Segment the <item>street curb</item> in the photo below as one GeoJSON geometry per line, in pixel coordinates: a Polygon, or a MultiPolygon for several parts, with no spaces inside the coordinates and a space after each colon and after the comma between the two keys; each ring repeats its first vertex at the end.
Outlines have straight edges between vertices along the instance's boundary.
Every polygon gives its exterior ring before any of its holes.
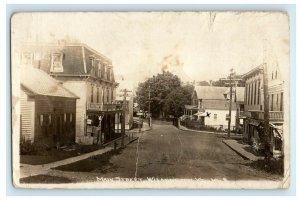
{"type": "Polygon", "coordinates": [[[200,133],[207,133],[219,135],[226,135],[226,133],[220,133],[216,132],[204,131],[193,130],[193,129],[182,128],[179,126],[178,125],[178,129],[185,131],[188,131],[200,133]]]}
{"type": "Polygon", "coordinates": [[[249,158],[238,151],[225,142],[225,140],[222,140],[222,142],[236,153],[244,159],[247,160],[251,160],[249,158]]]}

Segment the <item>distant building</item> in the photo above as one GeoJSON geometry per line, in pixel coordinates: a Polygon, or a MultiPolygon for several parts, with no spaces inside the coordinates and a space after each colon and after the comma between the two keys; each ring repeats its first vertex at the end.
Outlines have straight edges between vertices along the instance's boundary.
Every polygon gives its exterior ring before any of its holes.
{"type": "MultiPolygon", "coordinates": [[[[194,111],[196,106],[198,109],[198,113],[192,115],[199,115],[199,120],[203,122],[203,125],[211,126],[217,128],[221,128],[228,129],[229,109],[229,99],[230,95],[229,88],[227,87],[200,86],[199,86],[195,86],[195,88],[192,97],[192,108],[194,111]]],[[[244,87],[233,87],[232,102],[232,110],[231,117],[232,125],[231,129],[235,129],[237,124],[233,122],[240,122],[239,118],[239,114],[243,109],[243,101],[240,101],[244,95],[244,87]]],[[[193,111],[190,113],[194,113],[193,111]]]]}
{"type": "MultiPolygon", "coordinates": [[[[255,148],[259,150],[264,148],[264,133],[263,129],[264,125],[264,101],[263,78],[263,73],[264,67],[261,65],[257,67],[246,73],[243,77],[245,80],[245,113],[246,117],[244,120],[244,141],[252,144],[255,148]]],[[[284,94],[283,89],[284,81],[282,80],[280,72],[277,66],[275,67],[270,66],[268,73],[268,83],[269,103],[269,107],[271,142],[271,151],[274,155],[277,154],[281,154],[282,148],[283,131],[284,115],[284,94]]]]}
{"type": "Polygon", "coordinates": [[[105,143],[112,140],[117,137],[120,137],[120,134],[115,132],[115,118],[120,117],[122,110],[120,105],[116,104],[116,88],[118,84],[115,82],[112,61],[105,56],[84,44],[78,43],[71,44],[62,42],[57,44],[24,44],[22,47],[21,62],[25,65],[31,65],[46,72],[58,81],[62,82],[64,87],[70,90],[80,98],[77,102],[76,107],[76,142],[83,144],[91,144],[96,142],[105,143]]]}
{"type": "Polygon", "coordinates": [[[20,96],[20,105],[21,111],[20,122],[21,140],[28,140],[34,143],[39,143],[45,146],[58,146],[75,143],[76,106],[76,100],[79,98],[57,81],[41,70],[26,66],[28,67],[21,67],[21,76],[20,81],[21,85],[20,96]]]}
{"type": "MultiPolygon", "coordinates": [[[[124,98],[124,94],[123,90],[126,89],[130,91],[129,93],[128,91],[126,98],[125,121],[125,129],[129,130],[130,129],[133,127],[133,106],[134,108],[133,102],[134,94],[133,81],[127,80],[122,76],[116,76],[116,79],[119,84],[119,85],[116,91],[116,102],[120,104],[123,104],[124,98]]],[[[119,129],[121,128],[121,118],[116,118],[116,128],[119,129]]]]}

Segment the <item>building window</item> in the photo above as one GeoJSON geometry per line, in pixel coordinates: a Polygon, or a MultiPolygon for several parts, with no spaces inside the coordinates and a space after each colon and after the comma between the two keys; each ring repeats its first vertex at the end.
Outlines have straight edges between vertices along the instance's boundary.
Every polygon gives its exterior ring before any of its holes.
{"type": "Polygon", "coordinates": [[[91,65],[90,73],[91,75],[95,75],[95,58],[93,57],[91,57],[89,58],[90,62],[90,67],[91,65]]]}
{"type": "Polygon", "coordinates": [[[229,114],[226,114],[226,116],[225,120],[228,120],[229,118],[229,114]]]}
{"type": "Polygon", "coordinates": [[[280,105],[280,111],[283,111],[283,92],[281,92],[280,105]]]}
{"type": "Polygon", "coordinates": [[[279,94],[276,94],[276,110],[278,110],[278,109],[279,105],[278,107],[279,101],[279,94]]]}
{"type": "Polygon", "coordinates": [[[104,67],[104,79],[107,79],[107,66],[106,65],[102,66],[104,67]]]}
{"type": "Polygon", "coordinates": [[[252,85],[248,84],[248,105],[250,105],[251,91],[250,89],[252,88],[250,86],[252,85]]]}
{"type": "Polygon", "coordinates": [[[273,74],[273,70],[272,73],[272,81],[274,79],[273,74]]]}
{"type": "Polygon", "coordinates": [[[63,57],[61,53],[54,53],[53,55],[52,53],[51,60],[51,67],[50,71],[53,72],[63,72],[63,67],[62,63],[63,57]]]}
{"type": "Polygon", "coordinates": [[[98,65],[98,77],[101,77],[101,64],[99,60],[98,65]]]}
{"type": "Polygon", "coordinates": [[[250,100],[252,101],[250,103],[252,106],[253,102],[253,83],[251,83],[251,95],[249,96],[251,96],[250,100]]]}
{"type": "Polygon", "coordinates": [[[33,53],[23,53],[22,56],[21,60],[22,58],[22,64],[28,65],[32,65],[33,63],[33,53]]]}
{"type": "Polygon", "coordinates": [[[259,106],[260,102],[260,81],[258,81],[258,102],[257,102],[259,106]]]}
{"type": "Polygon", "coordinates": [[[104,89],[102,87],[101,92],[102,99],[101,97],[101,100],[103,104],[104,102],[104,89]]]}
{"type": "Polygon", "coordinates": [[[69,118],[70,122],[71,124],[73,120],[73,116],[71,112],[70,115],[70,120],[69,118]]]}
{"type": "Polygon", "coordinates": [[[66,123],[67,119],[67,115],[68,114],[64,113],[64,123],[66,123]]]}
{"type": "Polygon", "coordinates": [[[256,90],[257,85],[257,81],[255,81],[254,86],[254,105],[256,105],[256,94],[257,88],[256,90]]]}
{"type": "Polygon", "coordinates": [[[113,89],[111,89],[111,102],[113,102],[114,98],[113,97],[114,93],[113,95],[113,89]]]}
{"type": "Polygon", "coordinates": [[[88,58],[90,59],[91,68],[93,68],[95,65],[95,58],[93,57],[88,58]]]}
{"type": "Polygon", "coordinates": [[[49,115],[49,126],[51,124],[52,120],[52,118],[50,117],[52,117],[50,113],[49,115]]]}
{"type": "Polygon", "coordinates": [[[93,102],[93,97],[94,97],[93,93],[95,92],[93,90],[94,88],[92,84],[91,89],[91,100],[90,100],[92,104],[93,102]]]}
{"type": "Polygon", "coordinates": [[[273,108],[274,100],[274,94],[272,94],[271,97],[271,111],[273,111],[274,107],[273,108]]]}
{"type": "Polygon", "coordinates": [[[99,103],[99,88],[97,88],[97,103],[99,103]]]}
{"type": "Polygon", "coordinates": [[[214,114],[214,119],[217,119],[217,114],[214,114]]]}
{"type": "Polygon", "coordinates": [[[107,88],[106,96],[107,100],[106,98],[107,104],[109,101],[109,88],[107,88]]]}

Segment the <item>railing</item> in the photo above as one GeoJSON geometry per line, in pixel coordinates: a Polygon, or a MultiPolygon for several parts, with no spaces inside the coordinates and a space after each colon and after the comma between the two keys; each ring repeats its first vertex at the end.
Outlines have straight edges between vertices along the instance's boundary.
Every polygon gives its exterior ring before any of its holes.
{"type": "MultiPolygon", "coordinates": [[[[283,121],[284,119],[284,112],[282,111],[269,111],[269,115],[270,121],[283,121]]],[[[262,111],[249,111],[250,115],[249,117],[253,118],[254,119],[264,120],[264,112],[262,111]]]]}
{"type": "Polygon", "coordinates": [[[122,110],[122,105],[120,104],[110,104],[94,103],[89,103],[88,106],[88,110],[103,111],[113,111],[122,110]]]}

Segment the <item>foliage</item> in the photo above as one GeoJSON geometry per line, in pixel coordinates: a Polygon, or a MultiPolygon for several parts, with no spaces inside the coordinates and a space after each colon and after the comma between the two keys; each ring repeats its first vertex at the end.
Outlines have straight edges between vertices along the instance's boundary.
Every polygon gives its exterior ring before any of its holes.
{"type": "Polygon", "coordinates": [[[206,81],[200,81],[196,83],[198,84],[196,85],[201,86],[210,86],[210,83],[206,81]]]}
{"type": "Polygon", "coordinates": [[[184,105],[190,104],[191,102],[191,97],[194,87],[191,85],[187,85],[185,86],[181,86],[167,95],[166,100],[164,105],[163,110],[166,116],[172,115],[173,116],[177,118],[183,115],[184,111],[184,105]]]}
{"type": "Polygon", "coordinates": [[[139,84],[136,94],[137,94],[137,101],[139,105],[142,110],[148,111],[149,95],[149,89],[150,91],[150,100],[151,100],[150,104],[151,114],[155,117],[160,117],[162,114],[163,107],[164,107],[167,95],[174,91],[179,87],[180,87],[181,82],[179,78],[175,75],[169,72],[164,72],[156,75],[151,78],[150,78],[144,82],[139,84]]]}
{"type": "Polygon", "coordinates": [[[36,151],[36,149],[35,145],[30,142],[32,141],[26,140],[24,139],[26,138],[21,138],[20,145],[20,154],[23,155],[29,154],[36,151]]]}

